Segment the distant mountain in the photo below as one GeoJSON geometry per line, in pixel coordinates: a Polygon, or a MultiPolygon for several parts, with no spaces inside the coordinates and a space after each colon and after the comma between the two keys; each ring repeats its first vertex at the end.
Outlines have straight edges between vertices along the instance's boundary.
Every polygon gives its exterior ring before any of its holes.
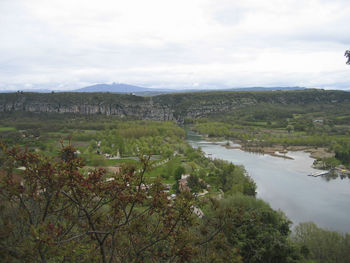
{"type": "Polygon", "coordinates": [[[154,91],[153,89],[147,88],[126,84],[120,83],[114,83],[110,84],[98,84],[78,89],[72,91],[77,92],[102,92],[121,93],[130,93],[147,92],[154,91]]]}
{"type": "Polygon", "coordinates": [[[99,92],[122,93],[134,93],[141,96],[151,96],[168,93],[198,92],[219,91],[262,91],[285,90],[302,90],[306,88],[301,87],[260,87],[238,88],[230,88],[208,89],[209,88],[201,89],[184,89],[186,88],[172,89],[147,88],[127,84],[119,83],[114,83],[112,84],[98,84],[78,89],[71,91],[74,92],[99,92]]]}
{"type": "Polygon", "coordinates": [[[288,90],[303,90],[307,88],[301,87],[258,87],[236,88],[230,88],[224,85],[212,85],[210,88],[206,87],[201,88],[181,87],[175,89],[155,88],[148,88],[132,85],[121,83],[113,83],[111,84],[98,84],[77,89],[73,90],[58,90],[53,88],[51,89],[38,88],[36,89],[24,89],[26,88],[15,90],[0,90],[0,93],[12,93],[20,91],[29,92],[43,93],[60,92],[89,92],[87,93],[95,92],[124,93],[128,94],[132,93],[139,96],[154,96],[162,94],[177,93],[207,92],[224,91],[265,91],[288,90]]]}

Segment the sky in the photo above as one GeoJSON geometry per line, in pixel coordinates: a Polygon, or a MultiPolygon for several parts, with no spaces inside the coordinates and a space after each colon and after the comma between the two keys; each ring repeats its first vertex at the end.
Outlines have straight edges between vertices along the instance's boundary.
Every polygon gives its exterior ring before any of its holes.
{"type": "Polygon", "coordinates": [[[0,90],[23,89],[48,89],[65,90],[79,88],[98,83],[124,83],[153,88],[206,88],[298,86],[312,88],[339,89],[350,89],[350,66],[346,65],[345,50],[350,49],[350,7],[349,0],[140,0],[49,0],[0,0],[0,90]]]}

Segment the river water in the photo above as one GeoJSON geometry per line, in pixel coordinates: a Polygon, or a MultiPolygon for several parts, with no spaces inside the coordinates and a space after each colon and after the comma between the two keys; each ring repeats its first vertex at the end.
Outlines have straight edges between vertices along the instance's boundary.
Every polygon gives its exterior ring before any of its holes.
{"type": "Polygon", "coordinates": [[[211,142],[205,141],[200,135],[188,130],[187,137],[187,141],[195,148],[201,147],[202,151],[209,157],[222,159],[239,165],[243,165],[249,174],[257,184],[257,197],[262,199],[270,204],[272,208],[282,210],[295,225],[301,222],[312,221],[324,228],[350,233],[350,180],[346,178],[344,179],[337,179],[328,181],[322,177],[312,177],[307,175],[318,170],[311,168],[314,159],[310,158],[309,154],[304,152],[288,152],[288,156],[292,157],[294,160],[286,159],[265,155],[246,152],[238,149],[228,149],[222,146],[227,142],[211,142]]]}

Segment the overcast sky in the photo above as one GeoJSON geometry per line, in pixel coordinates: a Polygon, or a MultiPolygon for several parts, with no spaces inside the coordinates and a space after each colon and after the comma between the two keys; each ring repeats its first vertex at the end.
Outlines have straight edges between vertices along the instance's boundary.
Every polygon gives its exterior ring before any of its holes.
{"type": "Polygon", "coordinates": [[[350,4],[348,0],[160,0],[0,0],[0,89],[38,88],[65,89],[78,88],[97,83],[119,82],[148,87],[177,88],[198,88],[268,86],[297,86],[325,88],[350,89],[350,66],[345,64],[344,51],[350,48],[350,4]]]}

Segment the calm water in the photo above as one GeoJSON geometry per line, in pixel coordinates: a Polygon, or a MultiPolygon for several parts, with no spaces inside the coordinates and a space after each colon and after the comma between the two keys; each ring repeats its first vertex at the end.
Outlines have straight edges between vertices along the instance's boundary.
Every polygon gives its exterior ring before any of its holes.
{"type": "Polygon", "coordinates": [[[291,160],[270,156],[245,152],[238,149],[227,149],[221,145],[227,142],[221,142],[215,143],[204,141],[201,136],[190,131],[187,133],[187,140],[192,146],[196,148],[200,147],[206,154],[213,158],[218,158],[229,161],[235,164],[242,164],[257,184],[258,197],[268,202],[275,209],[280,209],[296,224],[307,221],[312,221],[325,228],[345,232],[350,232],[350,179],[339,179],[328,181],[321,177],[314,178],[307,175],[316,170],[311,167],[314,159],[310,158],[308,153],[302,152],[290,152],[286,155],[293,157],[295,160],[291,160]]]}

